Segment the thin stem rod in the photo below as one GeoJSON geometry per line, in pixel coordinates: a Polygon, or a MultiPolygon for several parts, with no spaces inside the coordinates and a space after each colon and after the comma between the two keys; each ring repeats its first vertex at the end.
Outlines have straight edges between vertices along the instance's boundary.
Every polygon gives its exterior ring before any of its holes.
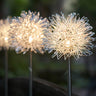
{"type": "Polygon", "coordinates": [[[5,96],[8,96],[8,53],[6,48],[5,51],[5,96]]]}
{"type": "Polygon", "coordinates": [[[72,95],[72,91],[71,80],[71,67],[70,60],[70,56],[68,59],[68,96],[71,96],[72,95]]]}
{"type": "Polygon", "coordinates": [[[29,64],[29,96],[32,96],[32,53],[30,49],[30,53],[29,64]]]}

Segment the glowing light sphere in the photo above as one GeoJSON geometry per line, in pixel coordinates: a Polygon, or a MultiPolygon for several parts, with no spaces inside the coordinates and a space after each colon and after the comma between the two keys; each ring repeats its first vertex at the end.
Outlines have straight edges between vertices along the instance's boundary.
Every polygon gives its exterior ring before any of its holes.
{"type": "Polygon", "coordinates": [[[10,34],[12,38],[10,39],[12,42],[12,46],[17,49],[15,50],[18,52],[24,52],[24,53],[28,51],[30,49],[32,51],[37,52],[37,50],[42,53],[44,51],[42,50],[44,46],[43,46],[42,42],[43,42],[42,38],[44,38],[43,32],[44,33],[46,31],[47,31],[48,20],[45,18],[40,17],[40,13],[38,12],[39,13],[28,11],[29,12],[22,11],[21,14],[21,16],[13,19],[12,22],[11,27],[10,34]]]}
{"type": "Polygon", "coordinates": [[[9,37],[10,39],[9,35],[9,31],[8,31],[10,28],[10,24],[11,20],[8,16],[8,18],[4,20],[0,20],[0,49],[4,48],[9,49],[10,45],[10,43],[8,41],[9,37]]]}
{"type": "Polygon", "coordinates": [[[52,18],[50,18],[49,31],[50,32],[46,32],[45,35],[46,38],[44,39],[44,43],[46,50],[49,50],[49,53],[53,51],[54,51],[54,54],[51,56],[53,57],[57,56],[57,59],[59,59],[63,56],[64,56],[64,60],[65,59],[71,56],[74,56],[76,59],[80,57],[78,56],[85,56],[90,55],[92,54],[91,50],[94,46],[92,42],[96,39],[93,37],[94,33],[90,30],[92,30],[92,26],[90,26],[89,22],[88,24],[88,19],[86,17],[82,17],[80,20],[80,17],[74,13],[69,14],[66,18],[62,12],[61,15],[57,14],[52,16],[52,18]]]}

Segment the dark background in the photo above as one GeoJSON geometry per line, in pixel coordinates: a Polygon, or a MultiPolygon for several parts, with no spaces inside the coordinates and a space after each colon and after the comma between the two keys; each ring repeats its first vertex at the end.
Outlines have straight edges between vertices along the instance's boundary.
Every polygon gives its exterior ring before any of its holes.
{"type": "MultiPolygon", "coordinates": [[[[22,10],[29,11],[27,10],[36,11],[40,11],[41,16],[44,17],[48,17],[56,13],[60,13],[61,11],[65,13],[65,15],[69,14],[71,12],[75,12],[80,14],[80,17],[84,16],[88,17],[90,23],[93,27],[93,31],[96,32],[96,0],[0,0],[0,19],[4,19],[8,17],[6,16],[19,16],[22,10]]],[[[96,54],[95,56],[96,51],[94,50],[93,49],[94,54],[92,56],[84,57],[80,57],[80,59],[76,61],[74,58],[71,58],[72,72],[72,80],[73,92],[80,95],[81,96],[96,96],[96,63],[96,54]]],[[[52,54],[48,54],[46,51],[46,53],[42,55],[43,54],[36,53],[38,54],[32,53],[33,67],[33,75],[34,77],[38,77],[55,83],[65,88],[67,88],[67,72],[68,74],[67,65],[67,59],[66,61],[62,58],[59,60],[56,59],[56,56],[53,60],[51,57],[52,54]]],[[[16,54],[14,50],[9,50],[8,53],[8,63],[9,61],[8,70],[8,76],[9,78],[18,77],[28,77],[29,71],[28,67],[29,61],[29,55],[28,51],[24,56],[21,52],[21,54],[16,54]]],[[[1,51],[0,52],[0,78],[4,78],[4,50],[3,50],[1,51]]]]}

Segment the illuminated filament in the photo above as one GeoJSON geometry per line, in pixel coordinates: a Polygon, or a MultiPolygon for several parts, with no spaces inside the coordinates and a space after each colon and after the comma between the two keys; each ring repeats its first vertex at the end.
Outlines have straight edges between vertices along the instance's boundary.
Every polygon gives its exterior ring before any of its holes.
{"type": "Polygon", "coordinates": [[[70,42],[69,39],[66,43],[66,47],[70,47],[70,42]]]}
{"type": "Polygon", "coordinates": [[[4,38],[5,42],[8,42],[8,37],[6,37],[4,38]]]}
{"type": "Polygon", "coordinates": [[[29,39],[29,43],[31,43],[33,39],[30,35],[29,39]]]}

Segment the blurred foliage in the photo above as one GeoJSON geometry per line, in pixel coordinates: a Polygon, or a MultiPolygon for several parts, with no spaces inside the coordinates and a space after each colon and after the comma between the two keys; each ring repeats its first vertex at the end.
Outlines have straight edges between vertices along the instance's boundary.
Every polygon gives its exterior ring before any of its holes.
{"type": "MultiPolygon", "coordinates": [[[[79,7],[83,9],[81,10],[85,10],[83,11],[87,10],[85,11],[96,12],[96,0],[79,0],[80,4],[80,6],[79,7]]],[[[95,14],[96,14],[96,13],[95,13],[95,14]]]]}
{"type": "Polygon", "coordinates": [[[16,16],[20,15],[21,11],[23,10],[27,10],[29,4],[29,0],[6,0],[5,4],[7,7],[8,9],[9,7],[10,13],[11,16],[16,16]]]}
{"type": "Polygon", "coordinates": [[[88,17],[89,21],[89,22],[91,25],[92,27],[93,25],[93,30],[96,34],[96,0],[79,0],[78,3],[78,7],[77,12],[80,13],[80,16],[84,16],[88,17]]]}
{"type": "Polygon", "coordinates": [[[57,0],[40,0],[40,2],[41,2],[45,5],[51,5],[55,4],[57,0]]]}

